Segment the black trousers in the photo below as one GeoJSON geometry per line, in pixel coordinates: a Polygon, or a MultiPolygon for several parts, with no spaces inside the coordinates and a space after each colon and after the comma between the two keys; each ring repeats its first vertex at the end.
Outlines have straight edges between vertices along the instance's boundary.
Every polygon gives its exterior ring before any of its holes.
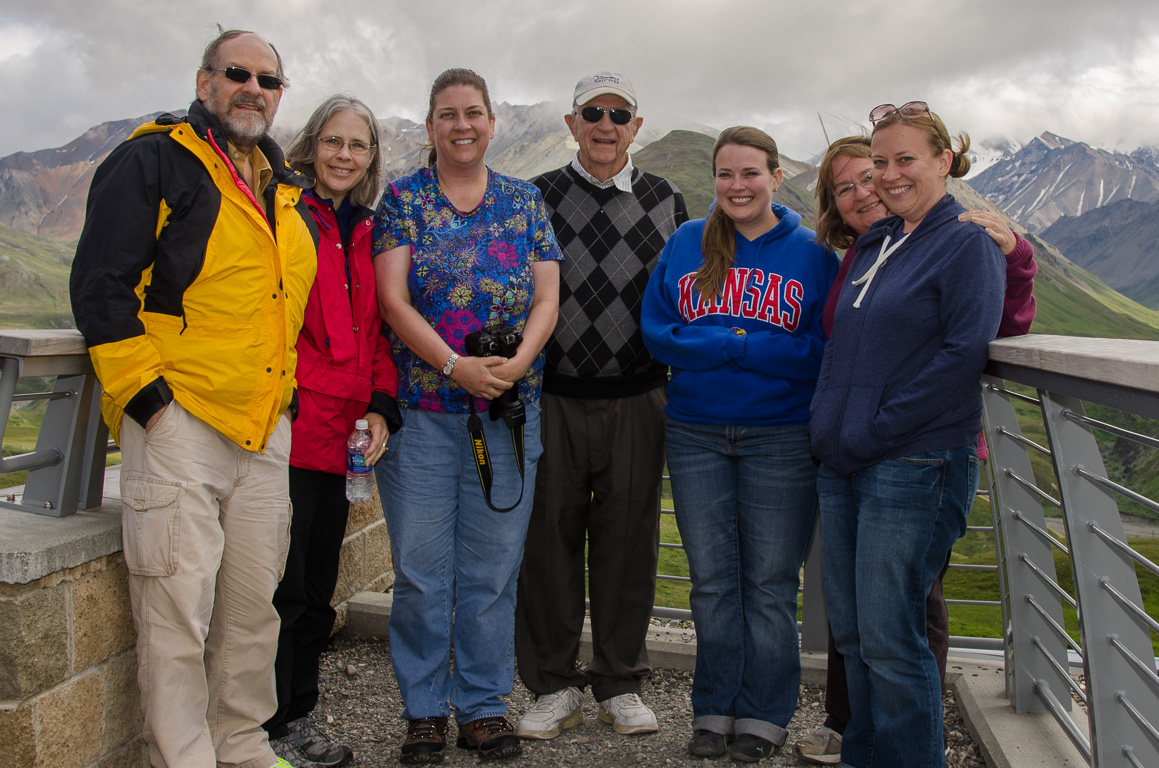
{"type": "Polygon", "coordinates": [[[318,661],[328,642],[336,617],[331,603],[338,575],[340,550],[346,529],[349,507],[345,494],[345,476],[290,466],[289,471],[289,490],[293,511],[290,542],[284,574],[272,600],[282,620],[274,669],[278,707],[273,717],[263,725],[272,738],[285,736],[287,722],[306,716],[314,709],[318,699],[318,661]]]}
{"type": "Polygon", "coordinates": [[[515,646],[520,676],[527,689],[540,696],[572,686],[582,689],[589,684],[597,701],[625,693],[639,693],[642,678],[651,671],[645,645],[654,598],[659,535],[660,486],[664,456],[664,390],[660,388],[634,397],[590,401],[543,394],[541,432],[544,450],[538,466],[535,494],[518,587],[515,646]],[[576,666],[585,609],[585,535],[594,659],[581,671],[576,666]]]}

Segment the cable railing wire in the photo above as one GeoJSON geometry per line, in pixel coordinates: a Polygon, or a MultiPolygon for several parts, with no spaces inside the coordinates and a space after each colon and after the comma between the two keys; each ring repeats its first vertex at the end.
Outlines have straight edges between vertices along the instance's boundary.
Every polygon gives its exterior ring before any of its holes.
{"type": "Polygon", "coordinates": [[[1031,481],[1026,480],[1011,470],[1007,468],[1005,474],[1033,494],[1037,496],[1042,500],[1061,510],[1061,503],[1040,489],[1031,481]]]}

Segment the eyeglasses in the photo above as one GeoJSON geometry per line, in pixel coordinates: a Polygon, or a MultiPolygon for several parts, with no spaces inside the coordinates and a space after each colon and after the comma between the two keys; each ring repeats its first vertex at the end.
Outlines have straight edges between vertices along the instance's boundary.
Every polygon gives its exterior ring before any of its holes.
{"type": "Polygon", "coordinates": [[[240,67],[212,68],[208,67],[206,69],[212,72],[223,72],[226,78],[235,83],[244,84],[248,83],[251,77],[256,78],[259,87],[266,90],[276,90],[282,87],[284,83],[282,79],[274,75],[262,74],[254,75],[250,72],[240,67]]]}
{"type": "Polygon", "coordinates": [[[360,140],[355,139],[347,141],[337,136],[327,136],[325,137],[319,137],[318,141],[333,152],[339,152],[345,145],[353,155],[367,155],[376,145],[368,144],[360,140]]]}
{"type": "Polygon", "coordinates": [[[864,189],[870,189],[874,187],[873,182],[872,171],[868,171],[855,182],[847,183],[837,187],[834,191],[834,194],[837,199],[844,199],[853,193],[856,187],[860,187],[864,189]]]}
{"type": "Polygon", "coordinates": [[[580,114],[585,121],[591,123],[599,123],[602,119],[606,111],[612,123],[616,125],[626,125],[632,120],[633,116],[631,110],[615,108],[608,109],[603,107],[593,106],[581,108],[580,114]]]}
{"type": "Polygon", "coordinates": [[[869,117],[871,124],[875,124],[884,119],[895,112],[899,113],[904,117],[909,118],[918,117],[925,113],[931,114],[926,102],[922,101],[912,101],[898,107],[892,104],[883,104],[876,107],[870,112],[869,117]]]}

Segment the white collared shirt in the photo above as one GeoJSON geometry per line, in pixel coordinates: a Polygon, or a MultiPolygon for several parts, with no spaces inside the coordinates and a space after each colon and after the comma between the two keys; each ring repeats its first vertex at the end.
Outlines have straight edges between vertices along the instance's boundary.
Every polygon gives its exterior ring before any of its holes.
{"type": "Polygon", "coordinates": [[[632,184],[631,180],[633,169],[630,153],[628,154],[625,166],[614,176],[606,181],[595,178],[583,167],[577,152],[570,166],[583,178],[594,186],[603,189],[614,186],[620,191],[632,193],[632,184]]]}

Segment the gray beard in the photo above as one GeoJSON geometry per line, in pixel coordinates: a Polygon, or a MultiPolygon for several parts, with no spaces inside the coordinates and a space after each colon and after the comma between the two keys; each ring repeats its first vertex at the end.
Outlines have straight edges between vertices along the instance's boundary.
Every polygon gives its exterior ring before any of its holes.
{"type": "Polygon", "coordinates": [[[252,149],[268,131],[271,122],[261,118],[254,120],[244,118],[240,119],[228,116],[221,121],[228,140],[240,149],[252,149]]]}

